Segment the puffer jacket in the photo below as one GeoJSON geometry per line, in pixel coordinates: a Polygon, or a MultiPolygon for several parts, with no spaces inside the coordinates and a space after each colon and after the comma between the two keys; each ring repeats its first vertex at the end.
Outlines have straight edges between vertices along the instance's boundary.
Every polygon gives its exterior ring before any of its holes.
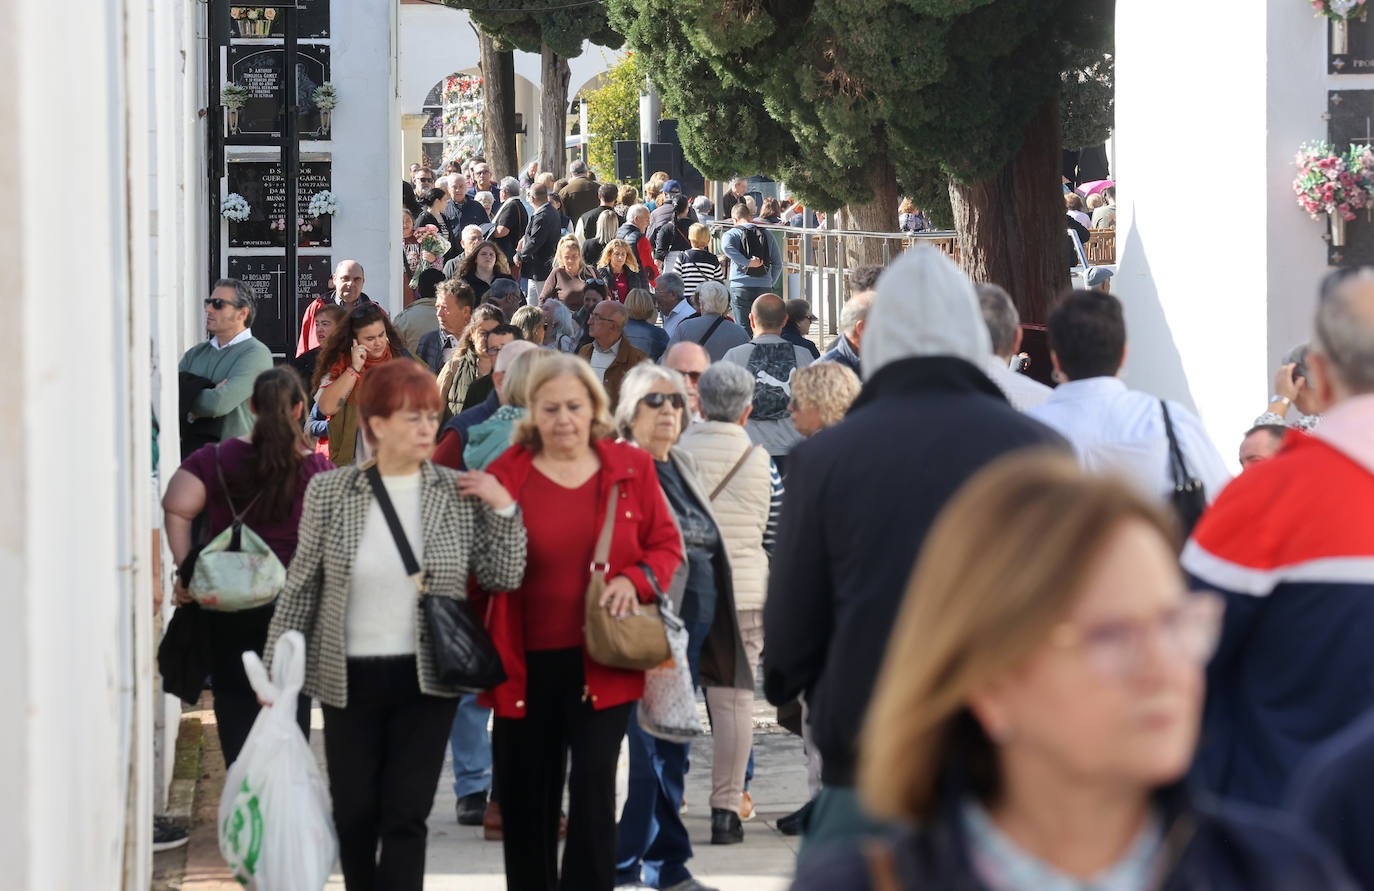
{"type": "Polygon", "coordinates": [[[717,518],[733,566],[735,605],[740,610],[762,610],[766,599],[769,559],[763,547],[763,537],[768,522],[772,491],[771,460],[766,452],[753,444],[743,426],[726,422],[706,421],[691,426],[682,436],[678,445],[694,457],[704,489],[708,494],[714,491],[747,450],[751,453],[710,506],[717,518]]]}

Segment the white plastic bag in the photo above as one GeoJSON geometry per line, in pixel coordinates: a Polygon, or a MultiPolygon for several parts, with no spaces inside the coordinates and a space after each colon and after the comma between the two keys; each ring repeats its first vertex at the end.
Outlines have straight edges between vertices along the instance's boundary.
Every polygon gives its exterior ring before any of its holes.
{"type": "Polygon", "coordinates": [[[237,760],[229,767],[219,809],[219,846],[238,883],[257,891],[318,891],[327,883],[338,852],[328,791],[306,739],[296,723],[296,701],[304,680],[305,640],[299,631],[288,631],[278,640],[271,680],[258,656],[249,650],[242,655],[249,682],[262,700],[273,704],[262,707],[237,760]]]}
{"type": "Polygon", "coordinates": [[[685,743],[704,735],[697,706],[688,657],[688,632],[684,624],[677,616],[668,597],[661,597],[660,609],[672,657],[654,668],[645,671],[644,694],[636,709],[639,726],[648,734],[668,741],[685,743]]]}

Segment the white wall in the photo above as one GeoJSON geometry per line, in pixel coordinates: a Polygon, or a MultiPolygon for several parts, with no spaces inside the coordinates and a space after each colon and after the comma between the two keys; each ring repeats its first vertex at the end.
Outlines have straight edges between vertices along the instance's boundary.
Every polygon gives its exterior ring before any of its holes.
{"type": "Polygon", "coordinates": [[[1152,0],[1117,0],[1115,171],[1120,205],[1117,224],[1120,271],[1112,286],[1125,305],[1129,346],[1126,377],[1131,386],[1185,402],[1197,409],[1218,448],[1233,466],[1240,436],[1265,406],[1279,354],[1308,337],[1317,284],[1325,273],[1324,223],[1313,222],[1297,207],[1291,191],[1293,156],[1302,142],[1325,137],[1326,84],[1370,86],[1374,77],[1329,79],[1325,72],[1325,28],[1304,3],[1275,0],[1245,16],[1218,4],[1188,5],[1186,27],[1152,0]]]}

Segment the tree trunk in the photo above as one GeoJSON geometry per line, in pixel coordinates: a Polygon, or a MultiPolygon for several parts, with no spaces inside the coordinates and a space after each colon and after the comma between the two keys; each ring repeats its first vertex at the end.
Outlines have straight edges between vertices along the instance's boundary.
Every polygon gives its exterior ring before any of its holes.
{"type": "Polygon", "coordinates": [[[541,131],[540,162],[540,172],[552,172],[556,180],[566,176],[565,146],[567,133],[568,92],[570,76],[568,60],[552,51],[545,44],[541,51],[541,99],[540,122],[541,131]]]}
{"type": "MultiPolygon", "coordinates": [[[[867,232],[884,233],[895,231],[899,199],[894,166],[886,158],[867,167],[865,177],[874,197],[870,202],[862,205],[846,205],[842,226],[848,229],[867,232]]],[[[886,244],[882,238],[846,238],[846,265],[852,270],[862,265],[884,265],[899,253],[899,245],[895,240],[886,244]]]]}
{"type": "Polygon", "coordinates": [[[1025,128],[1022,147],[996,176],[967,185],[951,183],[949,190],[960,247],[960,265],[973,280],[996,283],[1008,289],[1024,323],[1044,324],[1055,295],[1068,286],[1069,251],[1060,178],[1061,156],[1058,97],[1046,101],[1025,128]]]}
{"type": "Polygon", "coordinates": [[[519,163],[515,153],[514,118],[513,52],[498,52],[492,38],[479,27],[480,66],[484,83],[483,148],[490,167],[497,177],[519,174],[519,163]]]}

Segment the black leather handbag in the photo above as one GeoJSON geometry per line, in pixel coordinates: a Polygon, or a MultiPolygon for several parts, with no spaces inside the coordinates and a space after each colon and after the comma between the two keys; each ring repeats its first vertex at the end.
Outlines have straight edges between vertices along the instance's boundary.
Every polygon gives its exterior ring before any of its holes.
{"type": "Polygon", "coordinates": [[[396,544],[406,570],[416,585],[432,645],[436,680],[466,693],[484,692],[506,682],[507,676],[493,641],[474,611],[470,600],[429,593],[420,568],[375,464],[365,471],[396,544]]]}
{"type": "Polygon", "coordinates": [[[1160,400],[1166,433],[1169,442],[1171,474],[1174,488],[1170,500],[1175,513],[1178,518],[1183,537],[1188,538],[1207,507],[1205,487],[1201,480],[1191,475],[1185,463],[1182,452],[1177,440],[1166,403],[1160,400]]]}

